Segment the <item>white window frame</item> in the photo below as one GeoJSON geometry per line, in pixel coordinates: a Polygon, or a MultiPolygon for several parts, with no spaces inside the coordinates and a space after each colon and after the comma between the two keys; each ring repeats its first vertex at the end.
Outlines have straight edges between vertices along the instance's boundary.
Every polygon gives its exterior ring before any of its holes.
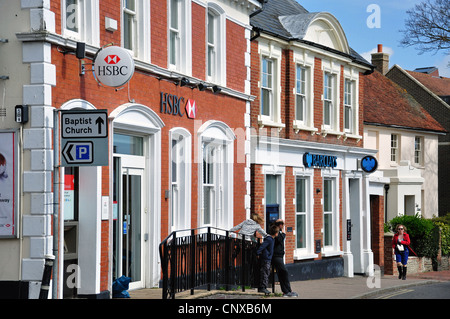
{"type": "Polygon", "coordinates": [[[192,141],[191,134],[184,128],[177,127],[169,130],[169,143],[170,147],[169,158],[169,170],[170,198],[169,208],[170,216],[169,231],[181,230],[186,229],[190,229],[191,221],[191,139],[192,141]],[[177,141],[174,147],[173,141],[177,141]],[[181,165],[183,165],[184,171],[181,169],[181,165]],[[175,170],[173,169],[175,164],[176,166],[175,170]]]}
{"type": "Polygon", "coordinates": [[[347,132],[352,133],[354,128],[354,93],[354,82],[349,79],[345,78],[344,81],[344,131],[347,132]]]}
{"type": "Polygon", "coordinates": [[[266,118],[272,119],[275,113],[274,106],[274,72],[275,64],[273,60],[267,57],[263,57],[261,65],[261,106],[260,110],[261,116],[268,117],[266,118]],[[268,114],[264,114],[265,110],[265,101],[267,104],[267,108],[268,114]],[[264,98],[264,92],[267,92],[267,98],[264,98]]]}
{"type": "Polygon", "coordinates": [[[424,138],[421,136],[415,136],[414,141],[414,163],[415,165],[422,166],[424,162],[423,160],[424,154],[424,138]]]}
{"type": "Polygon", "coordinates": [[[293,200],[296,215],[294,235],[296,236],[295,240],[294,259],[297,260],[316,258],[319,256],[315,253],[314,238],[314,212],[313,205],[314,201],[313,194],[313,181],[314,169],[294,168],[293,169],[293,174],[295,178],[295,197],[293,200]],[[305,180],[305,212],[297,212],[297,179],[301,178],[305,180]],[[297,219],[298,215],[305,215],[305,231],[306,233],[304,237],[305,241],[305,248],[297,248],[297,236],[299,235],[299,231],[297,228],[297,219]]]}
{"type": "Polygon", "coordinates": [[[100,16],[99,1],[93,0],[78,0],[76,7],[71,7],[72,13],[70,16],[74,15],[78,25],[78,31],[71,30],[66,27],[69,22],[67,19],[67,0],[61,0],[61,17],[62,35],[67,38],[77,41],[81,41],[94,46],[100,46],[100,16]]]}
{"type": "Polygon", "coordinates": [[[168,0],[167,5],[168,10],[167,21],[167,64],[169,70],[183,73],[190,76],[192,72],[192,41],[191,0],[168,0]],[[173,1],[175,1],[178,8],[177,25],[178,25],[176,29],[172,28],[172,14],[171,16],[173,1]],[[171,33],[176,33],[176,43],[175,48],[171,48],[171,33]],[[171,58],[172,52],[175,49],[175,59],[174,64],[171,58]]]}
{"type": "Polygon", "coordinates": [[[125,19],[124,15],[126,14],[133,15],[133,21],[131,33],[131,48],[126,48],[132,56],[146,62],[150,62],[151,51],[150,13],[150,5],[148,1],[142,0],[135,0],[135,10],[133,11],[126,8],[125,5],[126,0],[121,0],[121,39],[122,47],[125,47],[125,19]]]}
{"type": "Polygon", "coordinates": [[[336,88],[334,84],[336,80],[334,75],[329,72],[324,72],[324,79],[323,88],[324,92],[323,97],[323,126],[328,129],[332,129],[334,124],[336,115],[334,110],[336,107],[336,101],[334,97],[336,88]]]}
{"type": "Polygon", "coordinates": [[[266,175],[274,175],[278,176],[277,195],[277,201],[279,205],[279,218],[285,219],[285,167],[282,167],[274,165],[263,165],[262,169],[262,173],[264,176],[264,196],[262,204],[264,205],[264,220],[266,217],[266,205],[268,204],[266,198],[266,175]]]}
{"type": "Polygon", "coordinates": [[[318,129],[314,127],[314,84],[314,56],[308,51],[297,48],[293,48],[293,62],[296,66],[296,84],[293,89],[293,93],[296,98],[298,93],[297,88],[298,68],[300,67],[305,70],[305,84],[304,101],[305,99],[304,108],[304,117],[302,121],[297,119],[297,98],[295,101],[295,116],[293,122],[293,128],[297,134],[300,130],[314,132],[318,131],[318,129]]]}
{"type": "Polygon", "coordinates": [[[323,105],[322,132],[328,134],[342,135],[339,128],[340,114],[340,81],[341,73],[340,64],[330,61],[322,60],[323,81],[322,86],[323,90],[322,99],[323,105]],[[331,102],[330,111],[330,123],[325,125],[325,112],[326,102],[331,102]],[[326,75],[330,76],[331,82],[331,91],[329,95],[325,93],[325,87],[326,75]]]}
{"type": "Polygon", "coordinates": [[[209,3],[206,12],[206,79],[210,82],[222,85],[226,85],[226,16],[225,12],[221,7],[214,3],[209,3]],[[209,24],[213,22],[213,42],[210,43],[209,39],[210,33],[209,24]],[[210,50],[212,50],[213,56],[212,61],[210,57],[210,50]],[[209,19],[211,15],[212,19],[209,19]]]}
{"type": "Polygon", "coordinates": [[[339,171],[333,170],[324,169],[322,172],[322,176],[323,180],[322,185],[323,220],[322,218],[323,226],[323,230],[322,255],[325,257],[340,255],[343,253],[340,248],[340,214],[339,183],[339,171]],[[330,180],[332,184],[332,210],[327,214],[331,214],[332,228],[331,241],[331,245],[326,245],[325,240],[325,204],[324,193],[325,195],[324,182],[326,180],[330,180]]]}
{"type": "Polygon", "coordinates": [[[353,138],[359,140],[363,138],[359,133],[359,71],[352,67],[344,67],[344,102],[343,113],[344,119],[343,123],[344,139],[353,138]],[[345,126],[345,110],[349,105],[351,109],[350,114],[350,128],[346,129],[345,126]],[[351,89],[350,95],[351,99],[351,104],[347,105],[346,103],[347,87],[347,83],[348,81],[351,89]]]}
{"type": "Polygon", "coordinates": [[[281,68],[281,64],[282,52],[281,48],[268,41],[261,39],[258,43],[258,48],[260,60],[260,78],[258,82],[258,86],[260,90],[260,113],[258,116],[258,124],[261,128],[265,126],[277,127],[280,130],[286,126],[281,120],[281,68]],[[270,90],[271,90],[270,115],[265,115],[261,114],[262,106],[263,74],[263,60],[266,59],[272,61],[272,78],[270,90]]]}
{"type": "Polygon", "coordinates": [[[296,107],[295,112],[295,121],[304,124],[307,119],[308,108],[307,107],[307,83],[308,85],[307,76],[307,69],[297,63],[296,67],[295,90],[295,98],[296,96],[295,103],[296,107]],[[299,111],[299,104],[301,104],[301,111],[299,111]]]}
{"type": "Polygon", "coordinates": [[[211,226],[223,229],[231,228],[233,223],[233,211],[234,207],[233,200],[233,183],[234,178],[233,174],[234,158],[234,142],[236,137],[231,129],[223,122],[210,120],[203,124],[198,131],[198,168],[199,172],[198,177],[198,185],[199,189],[198,194],[199,201],[198,210],[198,221],[199,227],[211,226]],[[204,183],[204,151],[209,148],[214,150],[213,163],[212,167],[213,171],[212,179],[212,183],[204,183]],[[212,192],[210,193],[212,197],[210,201],[212,214],[210,220],[205,220],[205,187],[211,188],[212,192]]]}
{"type": "Polygon", "coordinates": [[[398,163],[400,154],[399,155],[400,145],[400,135],[398,134],[391,133],[390,140],[390,160],[391,164],[398,163]]]}

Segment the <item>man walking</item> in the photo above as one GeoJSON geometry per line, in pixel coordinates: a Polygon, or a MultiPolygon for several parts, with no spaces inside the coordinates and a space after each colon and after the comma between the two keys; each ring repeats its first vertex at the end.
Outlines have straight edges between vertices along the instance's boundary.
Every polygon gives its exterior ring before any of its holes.
{"type": "Polygon", "coordinates": [[[274,246],[274,250],[272,260],[272,265],[276,270],[277,274],[283,294],[283,297],[298,297],[298,294],[296,292],[292,292],[289,279],[289,275],[284,263],[285,245],[285,241],[286,235],[283,231],[284,221],[279,219],[275,221],[275,225],[279,227],[279,232],[278,236],[274,238],[275,241],[274,246]]]}

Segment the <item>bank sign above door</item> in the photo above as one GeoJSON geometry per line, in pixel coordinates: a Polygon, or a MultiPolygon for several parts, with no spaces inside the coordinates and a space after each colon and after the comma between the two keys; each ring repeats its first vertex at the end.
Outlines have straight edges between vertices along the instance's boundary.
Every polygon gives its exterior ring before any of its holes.
{"type": "Polygon", "coordinates": [[[337,156],[323,155],[319,155],[315,154],[305,153],[303,156],[303,163],[306,168],[314,167],[325,168],[335,168],[337,165],[337,156]]]}
{"type": "Polygon", "coordinates": [[[124,85],[130,80],[134,73],[135,67],[134,60],[129,51],[123,48],[115,46],[111,46],[100,50],[97,54],[94,61],[94,74],[98,81],[106,86],[115,87],[119,87],[124,85]]]}
{"type": "Polygon", "coordinates": [[[195,119],[197,112],[197,108],[195,100],[188,99],[186,103],[184,97],[179,97],[175,95],[163,92],[160,92],[160,112],[166,114],[177,115],[181,117],[184,115],[183,110],[184,105],[185,113],[189,119],[195,119]]]}

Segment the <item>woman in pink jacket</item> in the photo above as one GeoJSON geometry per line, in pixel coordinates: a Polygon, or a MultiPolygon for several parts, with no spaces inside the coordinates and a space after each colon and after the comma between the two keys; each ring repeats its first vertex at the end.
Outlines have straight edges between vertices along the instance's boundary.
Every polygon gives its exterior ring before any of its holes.
{"type": "Polygon", "coordinates": [[[409,254],[409,250],[410,240],[409,236],[406,232],[406,227],[403,225],[397,225],[396,230],[396,234],[394,235],[392,243],[393,253],[396,257],[397,264],[399,275],[399,279],[406,280],[407,267],[407,263],[409,254]]]}

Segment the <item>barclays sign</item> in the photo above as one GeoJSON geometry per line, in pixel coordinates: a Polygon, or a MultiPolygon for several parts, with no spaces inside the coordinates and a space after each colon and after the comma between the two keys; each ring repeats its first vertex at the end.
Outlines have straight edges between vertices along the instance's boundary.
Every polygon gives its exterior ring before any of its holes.
{"type": "Polygon", "coordinates": [[[321,155],[306,153],[303,156],[303,163],[306,168],[316,167],[321,168],[335,168],[337,165],[337,156],[321,155]]]}

